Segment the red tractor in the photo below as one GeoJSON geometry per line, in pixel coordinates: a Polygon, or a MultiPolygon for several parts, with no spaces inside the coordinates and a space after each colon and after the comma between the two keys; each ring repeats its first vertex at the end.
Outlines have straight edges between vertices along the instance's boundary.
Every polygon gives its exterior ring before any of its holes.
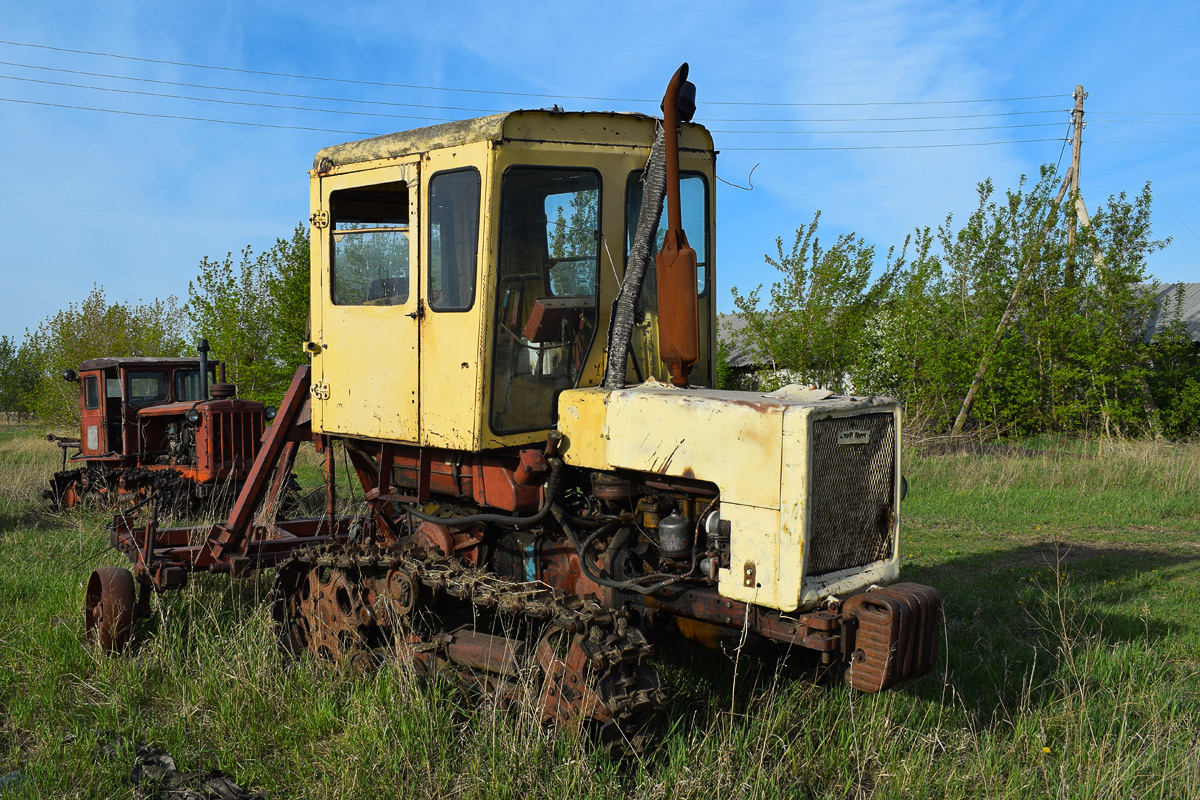
{"type": "Polygon", "coordinates": [[[91,359],[64,373],[65,380],[79,383],[81,434],[79,440],[49,436],[62,450],[62,470],[54,474],[44,495],[57,507],[73,507],[85,499],[112,501],[123,498],[136,502],[155,490],[162,501],[194,503],[221,493],[233,500],[259,449],[265,423],[274,416],[274,411],[255,401],[236,398],[234,385],[225,382],[223,364],[207,361],[207,342],[201,339],[200,358],[119,357],[91,359]]]}

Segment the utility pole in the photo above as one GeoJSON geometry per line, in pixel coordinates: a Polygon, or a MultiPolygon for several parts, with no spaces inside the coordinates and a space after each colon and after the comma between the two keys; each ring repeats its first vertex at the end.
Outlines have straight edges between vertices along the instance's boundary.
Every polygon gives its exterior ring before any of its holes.
{"type": "MultiPolygon", "coordinates": [[[[1079,176],[1084,112],[1083,103],[1087,95],[1082,85],[1076,85],[1073,96],[1075,104],[1072,114],[1073,140],[1072,164],[1070,170],[1070,191],[1071,203],[1074,204],[1080,193],[1079,176]]],[[[1067,243],[1068,247],[1066,285],[1071,288],[1075,282],[1075,246],[1077,215],[1072,212],[1069,217],[1069,225],[1067,235],[1067,243]]]]}

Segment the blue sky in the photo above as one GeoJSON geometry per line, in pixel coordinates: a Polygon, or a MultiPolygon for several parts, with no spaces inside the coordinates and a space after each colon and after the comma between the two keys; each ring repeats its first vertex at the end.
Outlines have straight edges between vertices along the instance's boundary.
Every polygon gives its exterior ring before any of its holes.
{"type": "Polygon", "coordinates": [[[360,135],[105,113],[66,106],[377,134],[519,107],[653,111],[674,68],[688,60],[698,91],[698,119],[715,132],[720,177],[744,186],[753,167],[753,191],[718,187],[718,307],[730,311],[729,286],[745,291],[774,278],[762,257],[820,210],[823,237],[854,230],[883,252],[912,230],[970,210],[978,181],[991,177],[1000,190],[1059,157],[1075,84],[1087,89],[1081,189],[1091,211],[1121,190],[1135,195],[1148,179],[1155,189],[1155,233],[1175,241],[1149,265],[1160,281],[1200,281],[1200,47],[1200,6],[1194,3],[1035,2],[818,2],[744,5],[712,2],[617,4],[448,2],[429,7],[393,3],[78,3],[1,1],[0,146],[7,157],[0,211],[9,233],[0,258],[0,334],[16,337],[99,282],[113,301],[185,294],[202,257],[267,247],[307,217],[307,171],[316,149],[360,135]],[[232,105],[56,85],[45,81],[204,98],[432,118],[380,117],[232,105]],[[447,91],[310,80],[192,67],[184,64],[473,91],[447,91]],[[889,149],[780,151],[761,148],[857,147],[888,144],[889,149]],[[92,51],[176,63],[156,63],[62,51],[92,51]],[[996,142],[1005,144],[907,149],[894,146],[996,142]],[[917,133],[843,133],[879,128],[927,130],[917,133]],[[350,99],[418,106],[353,104],[350,99]],[[225,88],[172,86],[163,81],[225,88]]]}

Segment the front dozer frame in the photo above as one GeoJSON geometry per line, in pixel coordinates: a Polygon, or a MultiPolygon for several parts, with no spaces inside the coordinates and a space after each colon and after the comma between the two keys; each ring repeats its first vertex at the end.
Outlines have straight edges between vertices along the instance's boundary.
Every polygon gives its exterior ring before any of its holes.
{"type": "Polygon", "coordinates": [[[269,427],[251,470],[224,524],[160,529],[154,495],[115,516],[110,531],[110,545],[124,553],[132,564],[134,581],[123,581],[97,569],[89,583],[86,613],[87,627],[107,649],[118,650],[128,642],[134,620],[149,613],[149,593],[183,588],[192,572],[228,573],[237,578],[281,562],[299,548],[346,541],[358,517],[335,517],[331,450],[325,437],[315,437],[326,458],[326,514],[320,518],[274,519],[300,444],[313,439],[309,407],[310,367],[305,364],[294,375],[273,425],[269,427]],[[150,512],[139,522],[139,511],[148,506],[150,512]],[[141,588],[135,605],[133,582],[141,588]],[[97,604],[110,610],[108,614],[96,611],[97,604]],[[261,522],[254,521],[261,506],[261,522]],[[132,616],[123,612],[132,606],[132,616]]]}

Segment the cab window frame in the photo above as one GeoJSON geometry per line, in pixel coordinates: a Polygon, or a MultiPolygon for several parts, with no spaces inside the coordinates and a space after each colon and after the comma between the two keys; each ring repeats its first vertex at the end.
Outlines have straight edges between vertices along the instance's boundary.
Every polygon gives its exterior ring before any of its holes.
{"type": "MultiPolygon", "coordinates": [[[[711,202],[711,187],[704,172],[695,170],[680,170],[679,175],[681,183],[685,180],[698,177],[704,190],[703,197],[703,210],[704,258],[702,262],[704,280],[703,289],[698,285],[698,297],[703,298],[708,295],[710,286],[713,282],[712,268],[713,254],[710,240],[711,224],[710,206],[711,202]]],[[[630,220],[631,203],[634,183],[640,183],[644,174],[644,169],[634,169],[628,175],[625,182],[624,214],[625,234],[623,238],[624,256],[627,264],[630,247],[630,241],[636,234],[636,215],[630,220]]],[[[665,203],[656,234],[662,234],[666,224],[666,212],[665,203]]],[[[657,239],[651,244],[651,258],[657,253],[658,245],[657,239]]],[[[695,249],[696,245],[689,239],[689,245],[695,249]]]]}
{"type": "Polygon", "coordinates": [[[145,407],[170,402],[171,382],[168,369],[140,369],[127,371],[125,378],[125,383],[128,391],[126,404],[129,409],[145,407]],[[152,376],[161,376],[160,384],[163,388],[161,397],[157,396],[137,396],[134,391],[134,379],[149,380],[152,376]]]}
{"type": "Polygon", "coordinates": [[[99,389],[99,377],[96,375],[86,375],[83,379],[83,396],[84,402],[83,406],[84,410],[97,410],[100,408],[99,389]]]}
{"type": "MultiPolygon", "coordinates": [[[[349,308],[371,306],[402,306],[407,304],[411,296],[414,279],[413,249],[416,245],[413,236],[413,227],[409,212],[411,207],[410,192],[418,190],[416,182],[407,180],[400,180],[382,183],[333,189],[330,193],[328,204],[331,211],[328,244],[328,262],[329,266],[328,285],[328,300],[334,307],[349,308]],[[339,235],[343,238],[348,235],[350,231],[364,231],[368,233],[402,233],[405,239],[405,251],[408,261],[403,265],[405,271],[403,293],[370,298],[370,289],[374,282],[397,281],[397,276],[390,276],[361,286],[366,296],[361,300],[339,297],[338,251],[339,235]],[[384,188],[403,183],[403,222],[387,223],[365,223],[363,228],[339,229],[339,206],[355,194],[400,192],[394,189],[384,188]]],[[[346,289],[356,288],[347,284],[346,289]]]]}
{"type": "MultiPolygon", "coordinates": [[[[575,164],[518,163],[507,165],[501,174],[497,210],[497,243],[493,261],[494,274],[492,278],[496,289],[495,308],[490,309],[491,318],[486,323],[493,328],[491,335],[492,358],[490,387],[487,393],[487,424],[494,435],[509,436],[550,429],[556,424],[557,396],[562,390],[555,391],[545,420],[536,424],[514,427],[497,427],[496,397],[499,389],[495,374],[500,332],[498,317],[500,313],[500,300],[501,263],[504,256],[505,239],[503,233],[506,208],[505,179],[512,173],[518,171],[568,172],[585,173],[594,176],[597,196],[596,211],[595,276],[592,311],[594,318],[590,335],[582,350],[584,364],[599,334],[601,310],[601,275],[603,255],[604,218],[603,214],[605,183],[603,171],[595,166],[575,164]]],[[[579,388],[584,372],[582,365],[570,388],[579,388]]],[[[555,297],[571,295],[551,295],[555,297]]]]}
{"type": "Polygon", "coordinates": [[[433,172],[425,182],[425,225],[426,246],[425,287],[425,304],[430,311],[438,313],[463,313],[472,311],[476,303],[480,273],[480,241],[483,205],[482,200],[483,182],[479,167],[465,166],[433,172]],[[436,256],[440,265],[441,252],[435,254],[434,233],[435,212],[431,198],[436,179],[459,174],[471,174],[475,177],[473,246],[470,251],[473,259],[469,282],[469,297],[466,305],[448,305],[435,303],[434,281],[436,256]]]}

